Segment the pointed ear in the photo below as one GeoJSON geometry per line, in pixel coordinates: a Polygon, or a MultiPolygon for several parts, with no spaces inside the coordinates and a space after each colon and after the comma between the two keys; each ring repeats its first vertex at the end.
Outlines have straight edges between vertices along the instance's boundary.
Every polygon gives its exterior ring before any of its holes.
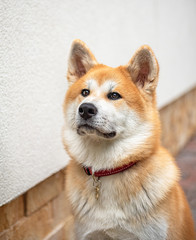
{"type": "Polygon", "coordinates": [[[91,68],[97,64],[97,62],[94,56],[85,44],[85,43],[80,40],[74,40],[72,44],[69,58],[68,63],[68,67],[67,78],[69,82],[69,84],[73,83],[76,81],[88,72],[91,68]]]}
{"type": "Polygon", "coordinates": [[[152,50],[149,46],[145,45],[144,45],[136,51],[135,55],[132,57],[127,66],[127,70],[128,70],[131,76],[132,80],[136,85],[138,88],[143,90],[148,93],[153,93],[156,88],[158,80],[159,67],[155,56],[152,50]]]}

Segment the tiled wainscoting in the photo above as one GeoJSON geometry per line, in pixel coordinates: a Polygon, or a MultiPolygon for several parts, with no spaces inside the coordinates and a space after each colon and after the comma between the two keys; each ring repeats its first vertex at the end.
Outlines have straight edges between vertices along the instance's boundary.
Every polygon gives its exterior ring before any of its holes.
{"type": "Polygon", "coordinates": [[[196,87],[191,90],[179,98],[168,105],[164,107],[160,110],[160,115],[162,126],[162,142],[165,147],[175,156],[185,145],[187,142],[195,132],[196,130],[196,87]]]}
{"type": "Polygon", "coordinates": [[[66,217],[69,213],[70,208],[69,207],[66,200],[65,189],[65,170],[61,170],[61,171],[53,175],[31,189],[21,196],[0,208],[0,240],[65,240],[65,221],[66,217]]]}
{"type": "MultiPolygon", "coordinates": [[[[0,208],[0,240],[66,240],[66,218],[69,214],[70,208],[66,200],[65,179],[66,170],[64,169],[45,180],[14,200],[0,208]]],[[[175,156],[184,146],[196,130],[196,87],[186,94],[163,108],[160,111],[162,126],[162,137],[163,145],[175,156]]]]}

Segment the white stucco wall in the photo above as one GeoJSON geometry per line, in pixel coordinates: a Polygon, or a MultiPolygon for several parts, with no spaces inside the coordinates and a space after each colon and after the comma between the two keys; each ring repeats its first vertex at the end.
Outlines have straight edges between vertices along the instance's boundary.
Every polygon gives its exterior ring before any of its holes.
{"type": "Polygon", "coordinates": [[[155,52],[160,64],[160,81],[158,89],[158,101],[159,107],[168,103],[191,88],[196,82],[195,70],[196,42],[196,0],[139,0],[43,0],[0,0],[0,86],[1,90],[0,105],[0,205],[4,204],[63,167],[67,164],[68,158],[63,149],[61,141],[61,128],[63,124],[62,104],[66,88],[66,67],[69,48],[73,39],[79,38],[86,42],[94,53],[99,62],[112,66],[116,66],[127,63],[136,49],[143,44],[149,44],[155,52]]]}

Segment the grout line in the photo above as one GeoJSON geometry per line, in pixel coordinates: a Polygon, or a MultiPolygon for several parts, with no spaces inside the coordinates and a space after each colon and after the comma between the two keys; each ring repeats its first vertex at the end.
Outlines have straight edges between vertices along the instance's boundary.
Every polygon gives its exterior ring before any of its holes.
{"type": "Polygon", "coordinates": [[[64,226],[65,222],[64,222],[60,224],[46,236],[43,240],[48,240],[55,234],[64,226]]]}

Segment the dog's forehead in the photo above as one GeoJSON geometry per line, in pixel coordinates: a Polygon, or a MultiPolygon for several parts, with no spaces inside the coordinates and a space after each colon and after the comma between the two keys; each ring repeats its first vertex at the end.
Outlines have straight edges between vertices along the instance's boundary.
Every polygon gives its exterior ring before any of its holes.
{"type": "Polygon", "coordinates": [[[127,82],[127,78],[126,73],[127,75],[125,68],[121,66],[116,68],[109,67],[105,65],[98,65],[90,71],[89,72],[84,79],[85,82],[87,87],[91,89],[101,88],[104,91],[108,91],[112,90],[123,83],[127,82]]]}
{"type": "Polygon", "coordinates": [[[89,90],[96,91],[98,90],[102,92],[109,92],[113,91],[113,90],[118,84],[115,80],[111,79],[108,79],[103,82],[101,82],[101,83],[94,79],[89,79],[86,81],[86,85],[89,90]]]}

